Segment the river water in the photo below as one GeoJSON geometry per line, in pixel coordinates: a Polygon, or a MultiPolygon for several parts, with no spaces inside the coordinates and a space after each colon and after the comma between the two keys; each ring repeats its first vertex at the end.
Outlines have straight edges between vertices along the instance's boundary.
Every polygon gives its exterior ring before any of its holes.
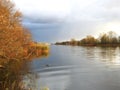
{"type": "Polygon", "coordinates": [[[28,85],[30,86],[35,90],[120,90],[120,48],[118,47],[91,47],[71,46],[64,46],[60,45],[56,46],[57,45],[54,45],[50,46],[50,54],[48,57],[35,59],[30,63],[32,75],[30,76],[31,80],[32,81],[27,80],[33,84],[28,85]]]}

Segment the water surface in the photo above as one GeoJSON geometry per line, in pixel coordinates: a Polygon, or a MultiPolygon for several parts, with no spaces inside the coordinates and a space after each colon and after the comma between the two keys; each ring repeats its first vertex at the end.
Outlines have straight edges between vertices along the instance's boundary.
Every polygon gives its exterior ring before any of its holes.
{"type": "Polygon", "coordinates": [[[32,82],[32,87],[34,87],[34,90],[39,90],[46,87],[50,89],[51,90],[120,90],[120,48],[118,47],[92,47],[64,46],[59,46],[52,45],[51,47],[50,54],[48,57],[44,58],[36,59],[31,62],[31,66],[32,72],[33,73],[35,74],[30,77],[34,80],[30,81],[32,82]]]}

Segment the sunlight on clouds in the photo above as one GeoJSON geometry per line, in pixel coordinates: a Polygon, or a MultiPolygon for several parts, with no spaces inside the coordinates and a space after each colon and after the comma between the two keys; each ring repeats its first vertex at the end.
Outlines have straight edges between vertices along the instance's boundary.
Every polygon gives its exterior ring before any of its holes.
{"type": "Polygon", "coordinates": [[[31,0],[14,0],[15,3],[18,8],[20,8],[20,10],[24,13],[22,14],[26,13],[33,14],[34,11],[34,14],[48,15],[53,16],[51,15],[58,17],[60,16],[61,18],[61,16],[64,17],[68,14],[69,14],[71,10],[71,6],[68,0],[33,0],[35,1],[31,0]]]}
{"type": "Polygon", "coordinates": [[[103,22],[97,23],[99,24],[95,26],[97,27],[94,27],[96,35],[95,33],[95,37],[97,37],[101,34],[99,33],[106,33],[110,31],[112,31],[116,33],[118,35],[120,35],[120,22],[116,21],[113,21],[109,22],[103,22]]]}
{"type": "Polygon", "coordinates": [[[27,15],[33,14],[37,14],[45,16],[51,16],[55,17],[53,16],[60,18],[64,17],[70,19],[76,19],[76,20],[80,18],[80,17],[85,19],[86,15],[84,16],[82,13],[83,10],[84,10],[89,6],[90,6],[98,0],[34,0],[36,1],[30,0],[13,0],[15,3],[18,9],[19,8],[23,13],[23,15],[26,14],[24,15],[28,14],[27,15]],[[81,17],[81,13],[82,15],[81,17]]]}
{"type": "Polygon", "coordinates": [[[113,31],[120,35],[120,22],[110,22],[106,23],[103,27],[103,30],[112,31],[113,31]]]}

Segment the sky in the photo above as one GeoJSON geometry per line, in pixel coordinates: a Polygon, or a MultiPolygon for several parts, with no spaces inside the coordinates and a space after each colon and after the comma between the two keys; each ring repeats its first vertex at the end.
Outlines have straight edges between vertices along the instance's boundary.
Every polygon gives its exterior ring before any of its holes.
{"type": "Polygon", "coordinates": [[[79,40],[83,38],[87,35],[92,35],[96,37],[98,37],[100,33],[111,31],[115,31],[119,36],[120,34],[120,0],[12,0],[15,4],[17,9],[21,11],[23,15],[23,25],[28,28],[31,32],[34,40],[40,42],[47,42],[52,43],[60,41],[70,40],[72,38],[79,40]]]}

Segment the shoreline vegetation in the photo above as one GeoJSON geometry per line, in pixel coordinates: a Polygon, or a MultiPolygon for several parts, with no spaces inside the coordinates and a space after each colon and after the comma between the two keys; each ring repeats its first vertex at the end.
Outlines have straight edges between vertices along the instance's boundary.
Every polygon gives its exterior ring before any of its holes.
{"type": "Polygon", "coordinates": [[[120,36],[118,36],[115,32],[111,31],[110,31],[106,33],[101,33],[98,38],[96,38],[93,36],[89,35],[84,38],[80,40],[71,39],[70,41],[58,42],[55,43],[55,45],[64,45],[79,46],[98,46],[111,47],[115,47],[120,46],[120,36]]]}
{"type": "MultiPolygon", "coordinates": [[[[23,58],[22,59],[24,60],[29,59],[33,57],[37,57],[36,58],[43,55],[43,56],[46,55],[44,56],[48,55],[49,51],[49,45],[46,43],[45,43],[31,42],[29,43],[23,47],[23,49],[21,51],[22,55],[23,53],[23,58]]],[[[17,60],[17,58],[14,58],[15,54],[16,53],[12,53],[8,55],[12,57],[13,58],[8,58],[12,60],[17,60]]],[[[0,52],[0,58],[8,59],[6,58],[8,57],[4,56],[4,53],[2,52],[0,52]]]]}
{"type": "Polygon", "coordinates": [[[32,38],[31,34],[27,28],[22,25],[22,14],[20,11],[16,10],[14,3],[10,0],[0,0],[0,90],[29,90],[23,87],[25,86],[22,82],[24,75],[29,74],[26,72],[29,72],[29,67],[27,64],[28,61],[32,58],[32,59],[35,58],[42,56],[47,56],[49,53],[49,45],[43,43],[35,42],[32,39],[32,38]]]}
{"type": "Polygon", "coordinates": [[[23,52],[24,56],[26,59],[29,58],[36,57],[36,58],[40,56],[47,56],[49,53],[49,45],[46,43],[32,42],[28,43],[23,49],[23,52]]]}

